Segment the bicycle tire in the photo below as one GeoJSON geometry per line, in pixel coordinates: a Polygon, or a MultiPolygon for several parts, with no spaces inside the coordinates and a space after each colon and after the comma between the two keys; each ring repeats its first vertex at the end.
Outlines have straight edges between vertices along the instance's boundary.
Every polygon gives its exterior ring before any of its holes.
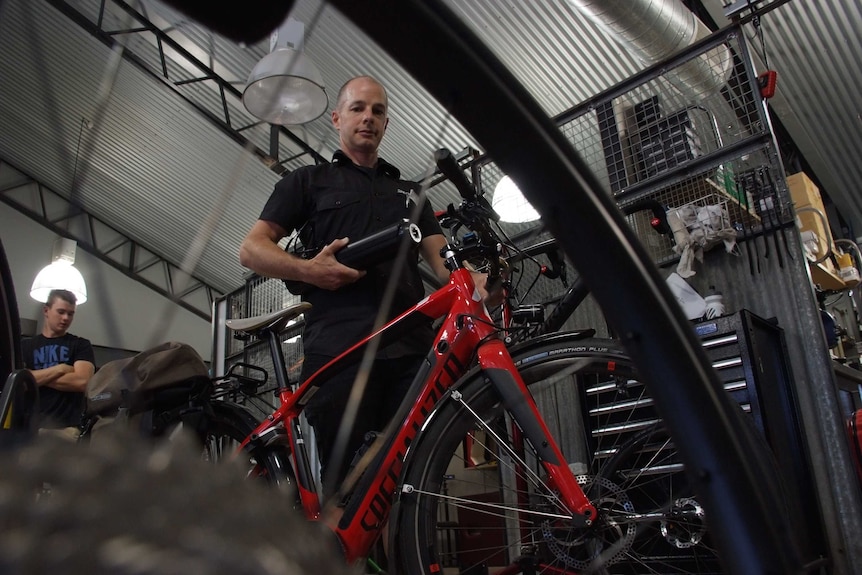
{"type": "Polygon", "coordinates": [[[334,5],[390,54],[467,128],[501,169],[515,179],[588,284],[615,333],[621,334],[622,341],[650,390],[712,518],[711,528],[728,572],[793,573],[803,569],[792,540],[789,518],[780,517],[778,496],[770,488],[770,470],[739,422],[739,410],[720,392],[720,382],[668,286],[622,216],[611,197],[534,98],[488,48],[442,0],[380,0],[371,11],[365,3],[333,0],[334,5]]]}
{"type": "MultiPolygon", "coordinates": [[[[544,519],[534,513],[552,511],[553,492],[538,479],[531,480],[505,451],[483,443],[484,460],[468,456],[464,449],[465,436],[476,438],[474,430],[481,425],[465,406],[487,423],[506,417],[494,386],[476,369],[455,387],[462,400],[447,395],[410,452],[403,483],[411,487],[398,499],[395,553],[403,573],[430,574],[449,566],[470,574],[530,560],[536,572],[590,572],[603,563],[604,573],[720,573],[718,554],[707,533],[702,504],[696,497],[672,442],[658,440],[667,435],[659,423],[646,389],[638,380],[633,365],[617,342],[559,334],[517,347],[512,356],[569,461],[574,463],[577,478],[601,514],[590,528],[578,530],[563,527],[564,521],[544,519]],[[574,397],[583,415],[554,413],[562,396],[570,406],[574,397]],[[649,472],[632,475],[629,470],[638,468],[649,472]],[[634,514],[646,514],[650,519],[634,519],[634,514]],[[445,542],[455,543],[454,553],[445,542]]],[[[527,451],[524,461],[540,476],[534,456],[527,451]]],[[[508,424],[497,431],[508,433],[508,424]]],[[[507,434],[503,442],[513,442],[507,434]]]]}
{"type": "Polygon", "coordinates": [[[178,410],[172,411],[160,425],[160,435],[167,435],[174,432],[180,426],[189,428],[200,442],[202,460],[218,464],[226,462],[241,466],[248,477],[282,489],[293,489],[293,476],[285,448],[277,445],[247,447],[241,456],[237,456],[237,450],[245,438],[252,434],[258,423],[252,414],[240,405],[224,401],[211,401],[192,418],[178,410]]]}

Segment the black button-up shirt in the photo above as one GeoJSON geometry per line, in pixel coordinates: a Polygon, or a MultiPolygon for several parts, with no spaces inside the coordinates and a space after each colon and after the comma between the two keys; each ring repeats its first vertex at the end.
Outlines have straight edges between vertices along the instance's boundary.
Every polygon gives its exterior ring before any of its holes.
{"type": "MultiPolygon", "coordinates": [[[[375,168],[366,168],[355,165],[342,151],[334,154],[332,163],[300,168],[284,176],[277,184],[259,219],[275,222],[289,232],[300,229],[299,236],[305,248],[316,252],[335,239],[349,237],[351,241],[358,240],[410,217],[414,207],[416,183],[401,180],[398,169],[381,159],[375,168]]],[[[335,356],[370,333],[387,283],[392,273],[392,261],[368,269],[366,276],[355,283],[335,291],[313,288],[303,295],[303,299],[313,304],[313,309],[307,313],[303,341],[305,353],[335,356]]],[[[394,302],[387,318],[392,318],[424,297],[424,287],[418,269],[418,248],[413,246],[406,267],[399,276],[394,302]]],[[[425,355],[434,337],[428,324],[412,331],[389,348],[378,353],[378,357],[398,357],[410,354],[425,355]]],[[[417,222],[424,237],[443,233],[427,201],[417,222]]]]}

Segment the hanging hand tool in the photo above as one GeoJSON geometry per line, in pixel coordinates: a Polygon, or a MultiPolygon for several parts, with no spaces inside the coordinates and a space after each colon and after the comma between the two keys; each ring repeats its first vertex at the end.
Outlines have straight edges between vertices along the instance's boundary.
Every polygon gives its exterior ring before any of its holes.
{"type": "MultiPolygon", "coordinates": [[[[740,173],[735,176],[737,190],[739,191],[740,200],[745,210],[745,218],[752,216],[750,198],[753,198],[753,191],[751,188],[750,179],[747,173],[740,173]]],[[[755,261],[759,265],[756,242],[756,237],[753,232],[753,226],[746,226],[744,222],[742,224],[744,232],[743,239],[746,246],[746,253],[749,265],[749,270],[751,275],[755,275],[755,261]],[[754,254],[752,251],[752,243],[754,243],[754,254]]]]}

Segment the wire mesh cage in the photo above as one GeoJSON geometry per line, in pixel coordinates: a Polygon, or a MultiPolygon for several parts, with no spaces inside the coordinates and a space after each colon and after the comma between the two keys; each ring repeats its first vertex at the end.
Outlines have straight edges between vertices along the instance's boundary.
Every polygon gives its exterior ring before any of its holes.
{"type": "MultiPolygon", "coordinates": [[[[559,128],[621,208],[648,197],[668,207],[681,207],[715,195],[725,198],[729,227],[745,239],[764,227],[778,226],[792,219],[789,197],[777,163],[756,77],[749,62],[743,36],[730,28],[612,88],[557,117],[559,128]]],[[[626,218],[652,258],[659,264],[667,264],[676,257],[673,239],[655,234],[649,213],[638,212],[626,218]]],[[[482,188],[490,192],[503,174],[490,160],[482,169],[482,188]]],[[[559,193],[578,193],[574,190],[559,193]]]]}
{"type": "Polygon", "coordinates": [[[591,100],[588,106],[574,109],[561,128],[607,188],[616,195],[634,186],[732,146],[764,130],[751,76],[742,56],[743,52],[735,34],[724,34],[699,50],[683,54],[673,61],[643,73],[591,100]]]}
{"type": "MultiPolygon", "coordinates": [[[[715,195],[724,198],[730,226],[744,237],[765,226],[777,226],[792,219],[789,199],[773,149],[755,75],[749,63],[743,37],[733,29],[717,33],[691,49],[616,86],[562,115],[560,128],[595,174],[622,207],[647,196],[669,207],[681,207],[715,195]]],[[[628,221],[655,261],[662,264],[673,258],[672,240],[651,234],[648,214],[633,214],[628,221]]]]}

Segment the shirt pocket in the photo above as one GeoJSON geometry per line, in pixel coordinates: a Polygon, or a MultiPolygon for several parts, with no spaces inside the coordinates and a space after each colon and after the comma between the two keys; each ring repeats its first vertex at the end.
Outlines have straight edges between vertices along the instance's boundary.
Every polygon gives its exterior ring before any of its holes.
{"type": "Polygon", "coordinates": [[[315,211],[311,219],[314,239],[313,243],[320,248],[334,240],[341,237],[359,238],[365,231],[368,219],[367,207],[363,201],[363,195],[360,193],[341,190],[323,189],[314,190],[315,198],[315,211]]]}
{"type": "Polygon", "coordinates": [[[336,210],[351,206],[360,203],[363,194],[340,190],[330,190],[323,188],[314,190],[316,201],[317,212],[323,212],[329,210],[336,210]]]}

